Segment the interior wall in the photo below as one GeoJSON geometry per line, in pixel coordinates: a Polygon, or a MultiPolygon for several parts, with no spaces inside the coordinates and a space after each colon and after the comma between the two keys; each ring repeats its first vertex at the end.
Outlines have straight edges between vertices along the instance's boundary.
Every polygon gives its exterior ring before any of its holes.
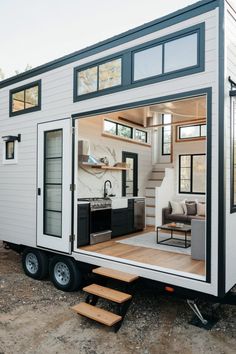
{"type": "MultiPolygon", "coordinates": [[[[77,128],[78,140],[88,140],[90,144],[90,154],[98,159],[106,156],[109,161],[109,165],[113,166],[116,163],[122,161],[122,151],[133,152],[138,154],[138,180],[139,196],[145,196],[145,189],[147,180],[152,169],[152,158],[151,147],[102,136],[103,130],[103,117],[95,117],[91,118],[80,119],[77,124],[77,128]]],[[[110,180],[112,184],[112,193],[118,197],[122,197],[122,171],[106,171],[82,166],[78,166],[78,184],[77,189],[79,198],[92,197],[102,197],[104,192],[104,183],[106,180],[110,180]]]]}

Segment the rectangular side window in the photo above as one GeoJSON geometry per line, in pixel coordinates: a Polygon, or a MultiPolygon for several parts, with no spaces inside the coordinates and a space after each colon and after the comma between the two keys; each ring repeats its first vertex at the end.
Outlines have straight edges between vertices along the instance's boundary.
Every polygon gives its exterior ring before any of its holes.
{"type": "Polygon", "coordinates": [[[97,92],[119,86],[122,84],[122,61],[121,57],[116,59],[107,61],[103,63],[87,68],[77,71],[77,95],[79,96],[92,93],[97,92]]]}
{"type": "Polygon", "coordinates": [[[179,155],[179,193],[192,194],[205,194],[206,190],[206,154],[198,154],[194,155],[179,155]]]}
{"type": "Polygon", "coordinates": [[[38,81],[33,83],[14,89],[10,91],[10,116],[14,116],[27,113],[33,112],[41,109],[41,81],[38,81]]]}
{"type": "Polygon", "coordinates": [[[163,51],[162,46],[155,46],[135,53],[134,56],[134,81],[140,80],[146,78],[155,76],[163,74],[162,73],[162,61],[163,51]]]}
{"type": "Polygon", "coordinates": [[[133,126],[126,125],[115,121],[111,121],[106,119],[104,119],[103,127],[103,131],[104,133],[120,137],[123,139],[133,140],[134,142],[139,143],[147,144],[148,142],[148,132],[143,130],[138,129],[133,126]]]}
{"type": "Polygon", "coordinates": [[[206,137],[206,124],[199,124],[197,125],[188,125],[178,126],[177,129],[177,141],[192,140],[192,139],[196,140],[201,139],[206,137]]]}
{"type": "Polygon", "coordinates": [[[171,149],[172,131],[171,124],[172,118],[171,114],[163,114],[162,117],[162,124],[167,126],[163,126],[162,129],[162,155],[165,156],[171,155],[171,149]]]}
{"type": "Polygon", "coordinates": [[[175,71],[180,70],[198,65],[198,34],[194,32],[194,34],[187,36],[171,41],[167,42],[164,46],[164,53],[165,51],[164,60],[164,72],[166,73],[175,71]]]}

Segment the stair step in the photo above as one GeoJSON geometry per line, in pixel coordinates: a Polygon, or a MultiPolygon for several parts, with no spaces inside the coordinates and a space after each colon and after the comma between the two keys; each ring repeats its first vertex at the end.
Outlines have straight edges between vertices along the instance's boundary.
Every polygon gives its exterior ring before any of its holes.
{"type": "Polygon", "coordinates": [[[147,214],[146,217],[151,218],[155,218],[155,215],[153,214],[147,214]]]}
{"type": "Polygon", "coordinates": [[[155,208],[155,205],[152,205],[146,204],[146,208],[155,208]]]}
{"type": "Polygon", "coordinates": [[[153,226],[151,227],[155,226],[155,217],[146,217],[146,225],[149,226],[153,226]]]}
{"type": "Polygon", "coordinates": [[[138,279],[139,277],[136,275],[131,274],[116,270],[111,269],[109,268],[99,267],[92,270],[93,273],[106,277],[118,280],[128,283],[130,283],[138,279]]]}
{"type": "Polygon", "coordinates": [[[72,307],[72,310],[76,312],[76,313],[91,319],[108,326],[110,327],[122,320],[122,317],[111,312],[105,310],[83,302],[79,303],[79,304],[72,307]]]}
{"type": "Polygon", "coordinates": [[[131,295],[123,292],[108,288],[109,287],[104,287],[97,284],[93,284],[83,288],[83,291],[100,297],[106,299],[120,304],[125,302],[131,299],[132,297],[131,295]]]}

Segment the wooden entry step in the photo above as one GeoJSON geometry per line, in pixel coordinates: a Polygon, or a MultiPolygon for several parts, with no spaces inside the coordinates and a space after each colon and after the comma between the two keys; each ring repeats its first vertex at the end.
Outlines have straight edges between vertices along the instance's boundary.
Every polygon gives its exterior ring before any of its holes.
{"type": "Polygon", "coordinates": [[[111,327],[113,326],[122,320],[122,317],[118,315],[103,309],[94,306],[83,302],[82,302],[77,305],[76,305],[71,309],[74,311],[78,314],[96,321],[100,323],[108,326],[111,327]]]}
{"type": "Polygon", "coordinates": [[[121,304],[131,299],[132,297],[132,295],[119,291],[106,287],[95,284],[93,284],[83,288],[83,292],[84,291],[90,294],[106,299],[112,301],[116,303],[121,304]]]}
{"type": "Polygon", "coordinates": [[[102,267],[99,267],[94,269],[91,271],[95,274],[113,279],[114,279],[128,283],[130,283],[138,279],[139,277],[139,276],[127,273],[120,271],[102,267]]]}

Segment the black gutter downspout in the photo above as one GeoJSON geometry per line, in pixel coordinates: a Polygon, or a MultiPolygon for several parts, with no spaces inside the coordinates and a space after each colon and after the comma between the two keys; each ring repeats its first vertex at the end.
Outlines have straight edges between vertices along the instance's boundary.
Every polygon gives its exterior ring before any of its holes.
{"type": "Polygon", "coordinates": [[[225,117],[224,113],[225,105],[224,101],[225,99],[225,21],[224,17],[225,11],[225,0],[219,0],[219,118],[219,163],[218,179],[219,184],[218,207],[218,296],[222,298],[225,294],[225,287],[226,283],[225,278],[226,266],[225,262],[226,252],[225,238],[226,234],[225,223],[225,163],[225,150],[224,145],[225,141],[224,132],[225,126],[224,121],[225,117]]]}

